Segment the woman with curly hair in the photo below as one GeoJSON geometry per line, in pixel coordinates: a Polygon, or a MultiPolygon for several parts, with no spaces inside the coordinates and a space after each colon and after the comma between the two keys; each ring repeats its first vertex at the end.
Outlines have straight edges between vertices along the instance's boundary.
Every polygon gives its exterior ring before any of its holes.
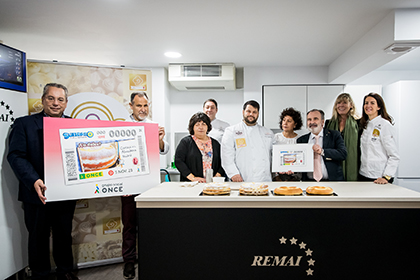
{"type": "MultiPolygon", "coordinates": [[[[283,110],[280,116],[280,121],[279,123],[280,127],[283,131],[274,135],[274,141],[273,145],[286,144],[295,144],[298,137],[298,135],[294,130],[300,130],[303,124],[300,112],[291,107],[283,110]]],[[[299,181],[301,178],[301,173],[294,173],[292,171],[276,173],[275,172],[273,181],[299,181]]]]}
{"type": "Polygon", "coordinates": [[[358,171],[360,159],[359,140],[360,140],[359,133],[358,115],[357,117],[355,106],[350,94],[346,93],[341,93],[336,99],[333,108],[333,115],[331,119],[326,121],[325,125],[327,129],[339,131],[340,132],[347,150],[347,158],[343,162],[343,167],[344,179],[347,181],[358,181],[358,171]]]}

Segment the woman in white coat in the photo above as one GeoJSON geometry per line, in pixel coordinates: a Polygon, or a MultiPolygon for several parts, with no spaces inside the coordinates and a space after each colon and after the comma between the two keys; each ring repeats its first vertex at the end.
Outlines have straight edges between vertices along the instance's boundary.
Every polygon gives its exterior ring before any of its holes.
{"type": "Polygon", "coordinates": [[[359,172],[361,181],[373,181],[378,184],[383,184],[392,183],[398,167],[399,161],[399,156],[394,136],[394,131],[392,121],[392,117],[387,113],[384,101],[380,95],[376,93],[370,93],[364,97],[363,114],[360,123],[363,132],[361,138],[361,164],[359,172]]]}

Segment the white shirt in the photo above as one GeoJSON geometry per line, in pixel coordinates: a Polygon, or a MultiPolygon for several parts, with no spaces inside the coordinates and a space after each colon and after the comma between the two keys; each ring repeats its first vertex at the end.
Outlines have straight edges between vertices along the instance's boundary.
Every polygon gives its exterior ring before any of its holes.
{"type": "Polygon", "coordinates": [[[281,133],[274,134],[273,145],[286,144],[296,144],[297,138],[300,136],[298,135],[294,136],[296,137],[291,138],[287,138],[283,135],[282,131],[281,133]]]}
{"type": "MultiPolygon", "coordinates": [[[[130,118],[132,122],[147,123],[154,123],[158,124],[157,123],[152,121],[147,118],[146,118],[142,121],[138,121],[132,116],[134,115],[130,115],[130,118]]],[[[167,154],[169,150],[169,144],[164,140],[163,139],[164,145],[164,149],[162,152],[159,147],[159,150],[160,154],[163,155],[167,154]]]]}
{"type": "MultiPolygon", "coordinates": [[[[328,174],[322,155],[321,157],[322,175],[323,175],[322,179],[325,180],[329,179],[328,178],[328,174]]],[[[323,133],[324,129],[322,129],[320,133],[317,135],[319,135],[318,144],[322,149],[323,145],[323,133]]],[[[311,133],[309,137],[308,144],[314,144],[316,143],[315,134],[311,133]]],[[[313,172],[309,172],[308,171],[307,176],[309,179],[313,179],[313,172]]]]}
{"type": "Polygon", "coordinates": [[[359,173],[365,177],[374,179],[383,177],[384,175],[394,177],[397,170],[400,158],[394,136],[394,129],[390,122],[379,116],[378,116],[372,120],[368,121],[366,129],[364,129],[361,138],[361,165],[359,173]]]}
{"type": "Polygon", "coordinates": [[[220,143],[222,142],[222,139],[225,129],[230,126],[229,125],[228,123],[215,118],[213,121],[211,121],[212,130],[208,133],[208,135],[216,140],[220,143]]]}
{"type": "Polygon", "coordinates": [[[247,126],[242,120],[240,123],[226,128],[222,141],[221,152],[222,166],[229,178],[230,178],[239,173],[245,182],[272,182],[271,171],[271,158],[273,138],[273,132],[269,129],[259,125],[251,126],[247,126]]]}

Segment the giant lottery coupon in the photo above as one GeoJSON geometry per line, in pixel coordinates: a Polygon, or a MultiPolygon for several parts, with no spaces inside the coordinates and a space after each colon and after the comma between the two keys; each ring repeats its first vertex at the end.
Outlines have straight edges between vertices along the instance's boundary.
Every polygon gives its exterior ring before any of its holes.
{"type": "Polygon", "coordinates": [[[63,163],[65,184],[77,184],[83,181],[89,180],[94,181],[113,179],[123,177],[149,174],[149,167],[145,135],[143,126],[129,126],[127,127],[89,128],[81,129],[60,129],[60,140],[63,163]]]}
{"type": "Polygon", "coordinates": [[[44,118],[44,161],[46,192],[47,202],[51,201],[112,196],[118,196],[132,194],[138,194],[160,183],[160,166],[158,125],[154,123],[144,123],[113,121],[88,120],[61,118],[44,118]]]}

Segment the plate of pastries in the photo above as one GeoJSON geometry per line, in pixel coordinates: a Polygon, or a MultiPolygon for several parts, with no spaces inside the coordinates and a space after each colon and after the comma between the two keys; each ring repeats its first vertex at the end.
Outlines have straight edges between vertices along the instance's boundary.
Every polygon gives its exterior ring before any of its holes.
{"type": "MultiPolygon", "coordinates": [[[[282,186],[274,189],[273,193],[274,195],[283,196],[300,196],[304,194],[303,190],[300,188],[296,186],[282,186]]],[[[325,196],[334,195],[333,189],[331,187],[319,186],[310,186],[305,189],[306,195],[323,195],[325,196]]]]}
{"type": "Polygon", "coordinates": [[[263,183],[260,183],[251,182],[247,183],[242,183],[240,187],[239,186],[239,191],[240,195],[255,196],[261,196],[268,195],[268,185],[263,183]]]}
{"type": "Polygon", "coordinates": [[[212,183],[208,183],[204,185],[203,190],[203,195],[214,195],[212,196],[219,195],[229,195],[231,191],[231,189],[227,183],[218,183],[214,182],[212,183]]]}

